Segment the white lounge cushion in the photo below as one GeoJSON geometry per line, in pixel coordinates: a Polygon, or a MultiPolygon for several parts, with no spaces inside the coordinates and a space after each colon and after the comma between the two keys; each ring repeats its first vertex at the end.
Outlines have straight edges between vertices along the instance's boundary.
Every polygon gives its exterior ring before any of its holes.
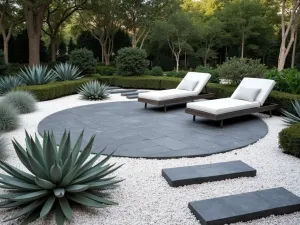
{"type": "Polygon", "coordinates": [[[234,97],[234,99],[244,100],[247,101],[251,102],[255,101],[256,98],[261,90],[261,89],[256,88],[252,88],[240,87],[238,92],[237,93],[234,97]]]}
{"type": "Polygon", "coordinates": [[[187,104],[187,108],[188,108],[209,113],[217,115],[236,111],[253,108],[260,107],[260,103],[258,102],[251,102],[230,98],[224,98],[222,99],[210,100],[198,102],[192,102],[187,104]]]}
{"type": "Polygon", "coordinates": [[[158,101],[162,101],[172,99],[185,97],[192,96],[196,96],[198,95],[196,92],[183,90],[175,89],[168,89],[170,90],[154,91],[143,93],[139,93],[138,96],[139,98],[143,98],[158,101]]]}
{"type": "Polygon", "coordinates": [[[256,88],[261,89],[260,93],[257,96],[255,100],[256,102],[260,102],[260,106],[262,106],[270,93],[275,85],[275,81],[273,80],[268,79],[252,78],[244,78],[238,87],[232,95],[231,98],[235,98],[237,94],[241,90],[238,90],[242,87],[251,88],[256,88]]]}
{"type": "Polygon", "coordinates": [[[193,91],[197,85],[199,81],[193,80],[183,79],[179,86],[178,85],[177,89],[189,91],[193,91]]]}
{"type": "Polygon", "coordinates": [[[181,82],[177,87],[176,89],[180,89],[179,88],[186,78],[188,80],[198,81],[198,83],[194,89],[193,92],[197,93],[197,95],[199,95],[207,83],[211,76],[209,73],[190,72],[189,72],[188,72],[184,78],[181,82]]]}

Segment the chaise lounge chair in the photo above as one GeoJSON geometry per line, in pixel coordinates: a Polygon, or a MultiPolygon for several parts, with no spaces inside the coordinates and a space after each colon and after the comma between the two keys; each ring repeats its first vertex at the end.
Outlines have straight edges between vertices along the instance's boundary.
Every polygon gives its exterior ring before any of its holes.
{"type": "Polygon", "coordinates": [[[215,95],[211,93],[205,93],[201,93],[211,76],[211,75],[207,73],[189,72],[187,74],[181,82],[176,89],[163,90],[159,91],[154,91],[143,93],[138,94],[138,101],[145,103],[145,109],[148,103],[154,105],[160,106],[164,106],[164,110],[166,113],[167,105],[173,104],[186,103],[194,100],[206,98],[211,98],[215,95]]]}
{"type": "Polygon", "coordinates": [[[226,98],[211,100],[200,102],[188,103],[185,112],[192,115],[194,122],[196,116],[202,117],[213,120],[220,121],[220,127],[223,127],[223,120],[226,119],[250,114],[253,113],[264,112],[269,111],[271,118],[272,114],[272,110],[278,108],[278,104],[264,104],[268,96],[272,90],[275,84],[275,81],[266,79],[250,78],[244,78],[240,84],[230,98],[226,98]]]}

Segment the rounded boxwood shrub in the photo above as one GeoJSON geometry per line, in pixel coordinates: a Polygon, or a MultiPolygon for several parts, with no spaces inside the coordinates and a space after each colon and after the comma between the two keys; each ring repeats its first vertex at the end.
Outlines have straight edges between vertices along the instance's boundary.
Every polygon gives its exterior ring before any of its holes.
{"type": "Polygon", "coordinates": [[[145,50],[140,49],[136,48],[126,47],[127,48],[123,48],[118,51],[118,56],[116,57],[117,69],[117,74],[120,75],[128,76],[137,75],[142,75],[145,71],[147,69],[148,61],[146,60],[147,54],[145,50]]]}
{"type": "Polygon", "coordinates": [[[218,73],[217,69],[215,69],[211,67],[207,66],[206,67],[202,66],[197,66],[195,70],[197,72],[207,73],[211,74],[211,77],[209,81],[211,83],[220,83],[219,73],[218,73]]]}
{"type": "Polygon", "coordinates": [[[263,78],[267,68],[265,65],[260,63],[260,60],[256,60],[247,58],[240,58],[234,57],[229,60],[218,67],[217,70],[220,76],[220,78],[226,79],[227,80],[232,84],[238,85],[244,77],[246,77],[263,78]]]}
{"type": "Polygon", "coordinates": [[[110,76],[114,75],[117,71],[117,68],[112,66],[97,66],[96,71],[99,74],[105,76],[110,76]]]}
{"type": "Polygon", "coordinates": [[[17,109],[14,108],[13,105],[3,101],[1,101],[0,104],[0,132],[11,131],[17,128],[19,124],[18,112],[17,109]]]}
{"type": "Polygon", "coordinates": [[[82,49],[76,49],[71,52],[69,56],[69,63],[70,63],[79,67],[79,69],[83,71],[84,74],[89,74],[94,73],[96,68],[97,62],[95,58],[94,57],[93,52],[85,48],[80,48],[82,49]]]}
{"type": "Polygon", "coordinates": [[[300,157],[300,123],[296,123],[287,128],[283,129],[279,134],[279,145],[282,150],[286,153],[291,154],[295,156],[300,157]]]}
{"type": "Polygon", "coordinates": [[[33,112],[36,110],[36,104],[37,100],[36,99],[31,93],[24,91],[13,91],[15,92],[10,92],[4,96],[4,99],[2,100],[8,104],[11,104],[19,113],[24,114],[28,113],[33,112]]]}
{"type": "Polygon", "coordinates": [[[187,72],[185,71],[177,71],[179,72],[174,71],[170,71],[166,73],[167,76],[172,77],[177,77],[182,78],[186,76],[187,72]]]}
{"type": "Polygon", "coordinates": [[[153,76],[163,76],[163,71],[161,67],[155,66],[155,68],[154,66],[150,72],[150,75],[153,76]]]}

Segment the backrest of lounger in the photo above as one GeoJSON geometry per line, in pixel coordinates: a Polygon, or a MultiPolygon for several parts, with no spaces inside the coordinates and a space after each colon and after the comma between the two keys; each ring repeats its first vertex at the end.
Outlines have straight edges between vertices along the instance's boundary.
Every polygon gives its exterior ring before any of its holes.
{"type": "Polygon", "coordinates": [[[241,87],[252,88],[256,88],[261,89],[258,95],[255,100],[256,102],[260,102],[261,107],[262,106],[272,90],[275,85],[275,80],[256,78],[244,78],[231,97],[234,98],[237,93],[239,88],[241,87]]]}
{"type": "MultiPolygon", "coordinates": [[[[188,72],[184,78],[184,79],[191,80],[197,80],[198,82],[197,86],[194,88],[193,92],[197,92],[199,95],[200,93],[207,83],[211,76],[209,73],[190,72],[188,72]]],[[[180,84],[176,87],[178,88],[180,84]]],[[[184,80],[180,81],[183,82],[183,81],[184,80]]]]}

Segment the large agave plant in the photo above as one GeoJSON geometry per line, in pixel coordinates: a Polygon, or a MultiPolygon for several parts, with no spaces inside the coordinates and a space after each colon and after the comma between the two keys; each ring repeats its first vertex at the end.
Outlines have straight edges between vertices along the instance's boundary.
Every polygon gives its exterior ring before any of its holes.
{"type": "Polygon", "coordinates": [[[292,102],[293,107],[296,113],[296,114],[291,113],[285,110],[282,110],[282,112],[284,116],[283,118],[284,122],[288,123],[290,125],[297,123],[300,123],[300,103],[299,101],[295,101],[294,103],[292,102]]]}
{"type": "Polygon", "coordinates": [[[61,64],[57,64],[54,69],[54,73],[56,74],[56,79],[60,81],[73,80],[79,79],[83,77],[79,75],[81,74],[81,72],[77,66],[67,63],[59,63],[61,64]]]}
{"type": "Polygon", "coordinates": [[[90,81],[80,86],[79,89],[78,94],[82,96],[83,99],[92,100],[100,100],[107,99],[109,95],[108,87],[106,84],[100,83],[97,81],[90,81]]]}
{"type": "Polygon", "coordinates": [[[35,85],[46,84],[51,82],[55,80],[56,76],[53,70],[47,70],[47,66],[44,66],[41,65],[37,66],[33,66],[32,68],[28,67],[25,67],[25,71],[21,69],[20,75],[24,84],[29,85],[35,85]]]}
{"type": "Polygon", "coordinates": [[[8,193],[0,195],[0,199],[4,199],[0,204],[0,208],[22,208],[5,221],[9,221],[20,217],[24,217],[23,224],[27,224],[39,218],[46,216],[53,208],[55,211],[57,225],[64,224],[65,220],[72,220],[72,214],[71,204],[75,202],[90,207],[102,208],[116,203],[105,198],[101,190],[114,188],[121,180],[115,180],[115,177],[106,177],[121,166],[114,167],[115,164],[106,164],[112,155],[107,156],[100,162],[95,163],[101,157],[101,152],[87,160],[90,155],[95,136],[92,137],[80,154],[83,135],[83,131],[73,147],[71,147],[70,133],[65,132],[58,147],[53,133],[45,133],[43,143],[40,143],[36,135],[35,140],[26,133],[26,150],[15,140],[13,140],[13,145],[18,156],[22,163],[31,173],[27,173],[0,160],[0,167],[9,175],[0,174],[0,178],[1,188],[8,189],[8,193]]]}
{"type": "Polygon", "coordinates": [[[6,94],[6,93],[11,91],[17,87],[22,85],[22,82],[20,78],[16,76],[7,76],[0,79],[0,95],[6,94]]]}

